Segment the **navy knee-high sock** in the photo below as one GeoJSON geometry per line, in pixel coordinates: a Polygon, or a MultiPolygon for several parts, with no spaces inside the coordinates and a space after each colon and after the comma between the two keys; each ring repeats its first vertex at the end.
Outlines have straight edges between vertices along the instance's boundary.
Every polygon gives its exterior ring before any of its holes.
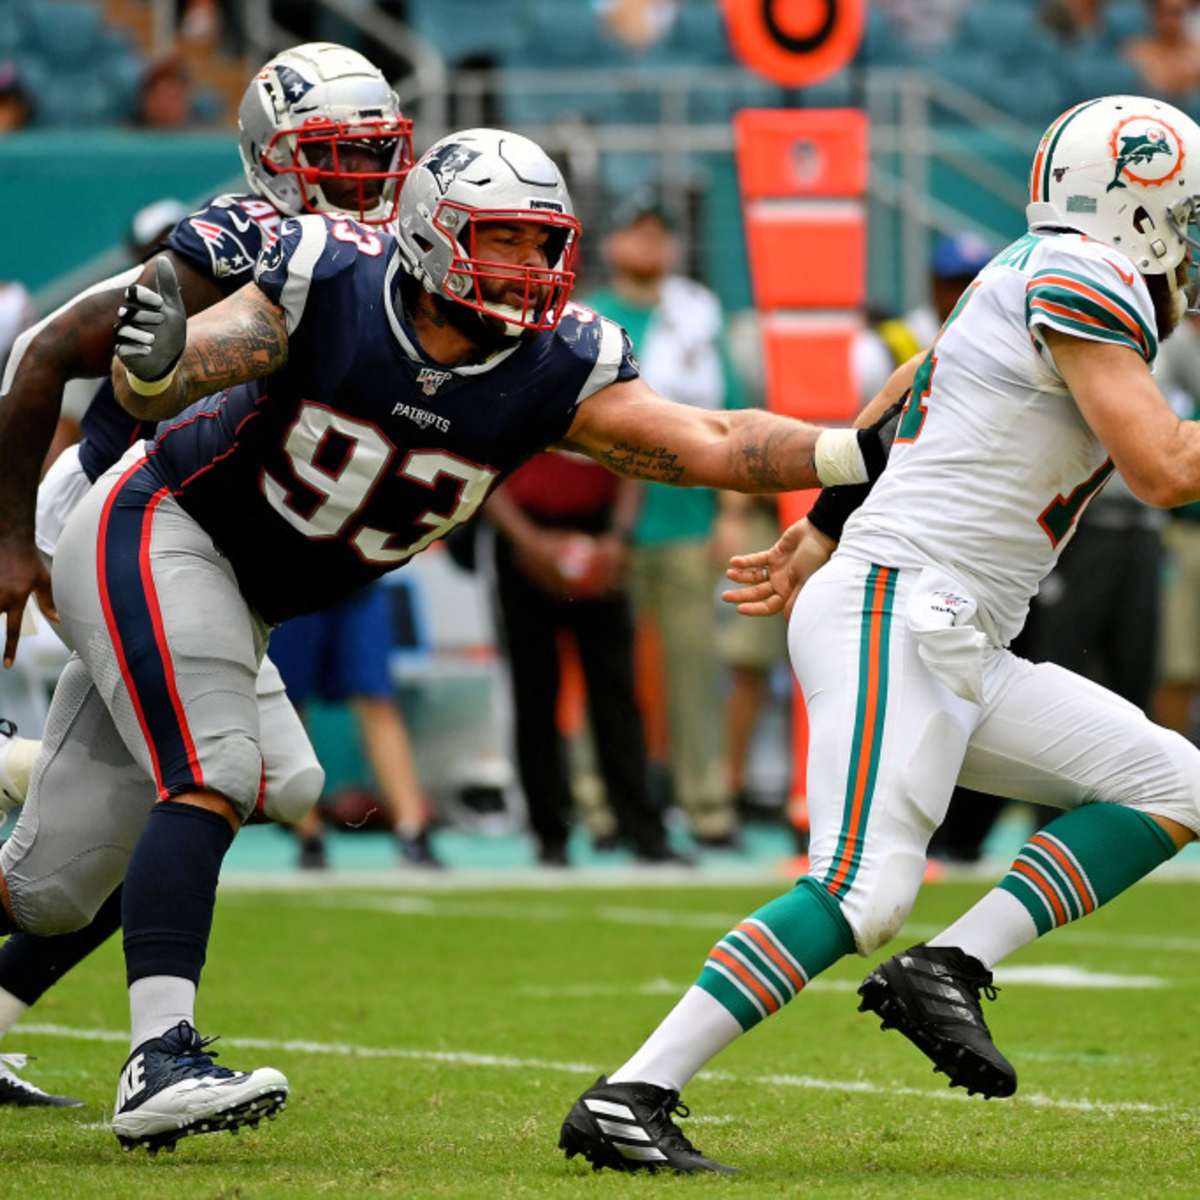
{"type": "Polygon", "coordinates": [[[0,987],[27,1005],[32,1005],[65,974],[111,936],[121,925],[122,890],[119,885],[98,911],[90,924],[74,932],[56,936],[40,936],[21,931],[16,932],[0,945],[0,987]]]}
{"type": "Polygon", "coordinates": [[[122,912],[128,984],[149,976],[170,976],[198,982],[205,959],[220,866],[235,834],[223,816],[194,805],[172,801],[157,802],[133,851],[124,883],[122,912]]]}

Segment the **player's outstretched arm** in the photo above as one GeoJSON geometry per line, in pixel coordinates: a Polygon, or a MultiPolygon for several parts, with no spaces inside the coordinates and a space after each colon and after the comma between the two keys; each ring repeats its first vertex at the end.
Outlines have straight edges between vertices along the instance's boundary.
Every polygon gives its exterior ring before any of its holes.
{"type": "Polygon", "coordinates": [[[1138,499],[1158,507],[1171,507],[1200,499],[1200,423],[1181,420],[1176,416],[1158,388],[1145,361],[1132,349],[1074,337],[1045,327],[1040,332],[1053,356],[1054,362],[1086,421],[1108,452],[1122,477],[1138,499]]]}
{"type": "MultiPolygon", "coordinates": [[[[21,616],[29,594],[36,591],[43,609],[54,615],[48,576],[34,546],[35,500],[40,471],[58,419],[64,386],[70,379],[103,376],[108,370],[114,344],[113,325],[123,294],[122,288],[138,277],[137,267],[89,288],[23,333],[13,346],[0,388],[0,619],[7,615],[4,657],[5,666],[13,662],[21,616]]],[[[222,294],[215,284],[178,259],[186,303],[195,308],[211,303],[222,294]]]]}
{"type": "Polygon", "coordinates": [[[157,263],[156,290],[141,286],[128,289],[118,319],[116,354],[112,363],[112,378],[118,400],[127,411],[143,420],[158,421],[172,417],[196,400],[228,387],[274,373],[287,362],[288,336],[284,311],[255,284],[250,283],[189,321],[183,311],[173,273],[160,255],[157,263]]]}
{"type": "Polygon", "coordinates": [[[683,486],[705,486],[750,493],[769,493],[832,484],[865,482],[881,473],[887,453],[875,429],[825,429],[797,420],[757,410],[711,412],[665,400],[639,378],[609,385],[582,402],[563,444],[589,456],[619,475],[683,486]]]}

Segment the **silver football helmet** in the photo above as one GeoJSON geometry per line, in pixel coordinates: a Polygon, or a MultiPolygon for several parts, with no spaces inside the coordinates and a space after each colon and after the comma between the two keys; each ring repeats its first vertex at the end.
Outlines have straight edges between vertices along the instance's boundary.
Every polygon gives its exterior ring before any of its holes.
{"type": "Polygon", "coordinates": [[[395,218],[401,185],[413,161],[412,122],[402,115],[395,92],[375,66],[356,51],[331,43],[308,43],[280,52],[258,72],[247,88],[239,109],[239,149],[249,186],[287,215],[322,212],[349,213],[365,224],[388,224],[395,218]]]}
{"type": "Polygon", "coordinates": [[[401,191],[397,234],[406,269],[432,294],[501,323],[504,335],[514,338],[526,330],[549,330],[557,326],[574,284],[580,226],[560,170],[532,140],[507,131],[482,128],[451,133],[432,146],[411,169],[401,191]],[[537,225],[545,228],[544,266],[517,264],[479,257],[479,231],[489,225],[537,225]],[[519,293],[520,303],[510,302],[519,293]]]}

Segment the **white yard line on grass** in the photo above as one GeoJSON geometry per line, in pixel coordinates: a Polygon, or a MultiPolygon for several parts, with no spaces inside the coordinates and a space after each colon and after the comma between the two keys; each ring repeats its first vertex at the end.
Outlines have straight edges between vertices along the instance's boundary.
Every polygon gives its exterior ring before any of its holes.
{"type": "MultiPolygon", "coordinates": [[[[558,923],[590,920],[613,924],[668,928],[694,928],[711,929],[715,937],[743,919],[745,912],[703,912],[656,908],[604,905],[582,911],[567,909],[551,904],[516,901],[472,900],[417,894],[378,896],[348,894],[344,895],[304,895],[299,901],[325,907],[434,918],[512,919],[533,922],[558,923]]],[[[1071,928],[1054,931],[1053,943],[1181,952],[1200,952],[1200,938],[1092,932],[1071,928]]],[[[896,940],[898,944],[935,935],[945,927],[919,923],[906,926],[896,940]]],[[[1142,982],[1110,985],[1129,987],[1155,987],[1163,984],[1142,982]]],[[[1011,982],[1025,982],[1012,975],[1011,982]]],[[[1008,968],[1023,971],[1031,968],[1008,968]]]]}
{"type": "MultiPolygon", "coordinates": [[[[395,1047],[373,1047],[341,1042],[329,1043],[295,1039],[287,1040],[239,1037],[226,1037],[221,1040],[230,1047],[309,1054],[376,1059],[388,1059],[593,1076],[603,1069],[593,1064],[458,1051],[442,1051],[395,1047]]],[[[784,1074],[744,1076],[721,1072],[703,1072],[703,1077],[716,1081],[865,1095],[914,1097],[922,1100],[961,1102],[969,1099],[963,1092],[939,1091],[855,1080],[834,1080],[804,1075],[784,1074]]],[[[1009,1103],[1008,1107],[1024,1106],[1099,1114],[1160,1115],[1192,1119],[1196,1114],[1190,1109],[1133,1102],[1110,1102],[1052,1097],[1037,1093],[1024,1093],[1009,1103]]],[[[127,1043],[129,1037],[124,1031],[80,1028],[51,1024],[22,1024],[17,1027],[22,1034],[109,1043],[127,1043]]]]}

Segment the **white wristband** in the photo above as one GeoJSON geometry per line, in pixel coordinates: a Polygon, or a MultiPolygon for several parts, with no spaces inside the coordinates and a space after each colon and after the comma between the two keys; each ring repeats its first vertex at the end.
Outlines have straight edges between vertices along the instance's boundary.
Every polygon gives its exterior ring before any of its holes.
{"type": "Polygon", "coordinates": [[[178,370],[179,362],[177,361],[170,371],[159,380],[147,381],[141,379],[129,370],[128,366],[125,366],[125,370],[127,381],[132,391],[140,396],[149,397],[156,396],[167,390],[170,386],[178,370]]]}
{"type": "Polygon", "coordinates": [[[823,486],[830,486],[865,483],[869,481],[866,465],[860,449],[856,429],[826,429],[818,436],[814,449],[815,465],[818,477],[823,486]]]}

